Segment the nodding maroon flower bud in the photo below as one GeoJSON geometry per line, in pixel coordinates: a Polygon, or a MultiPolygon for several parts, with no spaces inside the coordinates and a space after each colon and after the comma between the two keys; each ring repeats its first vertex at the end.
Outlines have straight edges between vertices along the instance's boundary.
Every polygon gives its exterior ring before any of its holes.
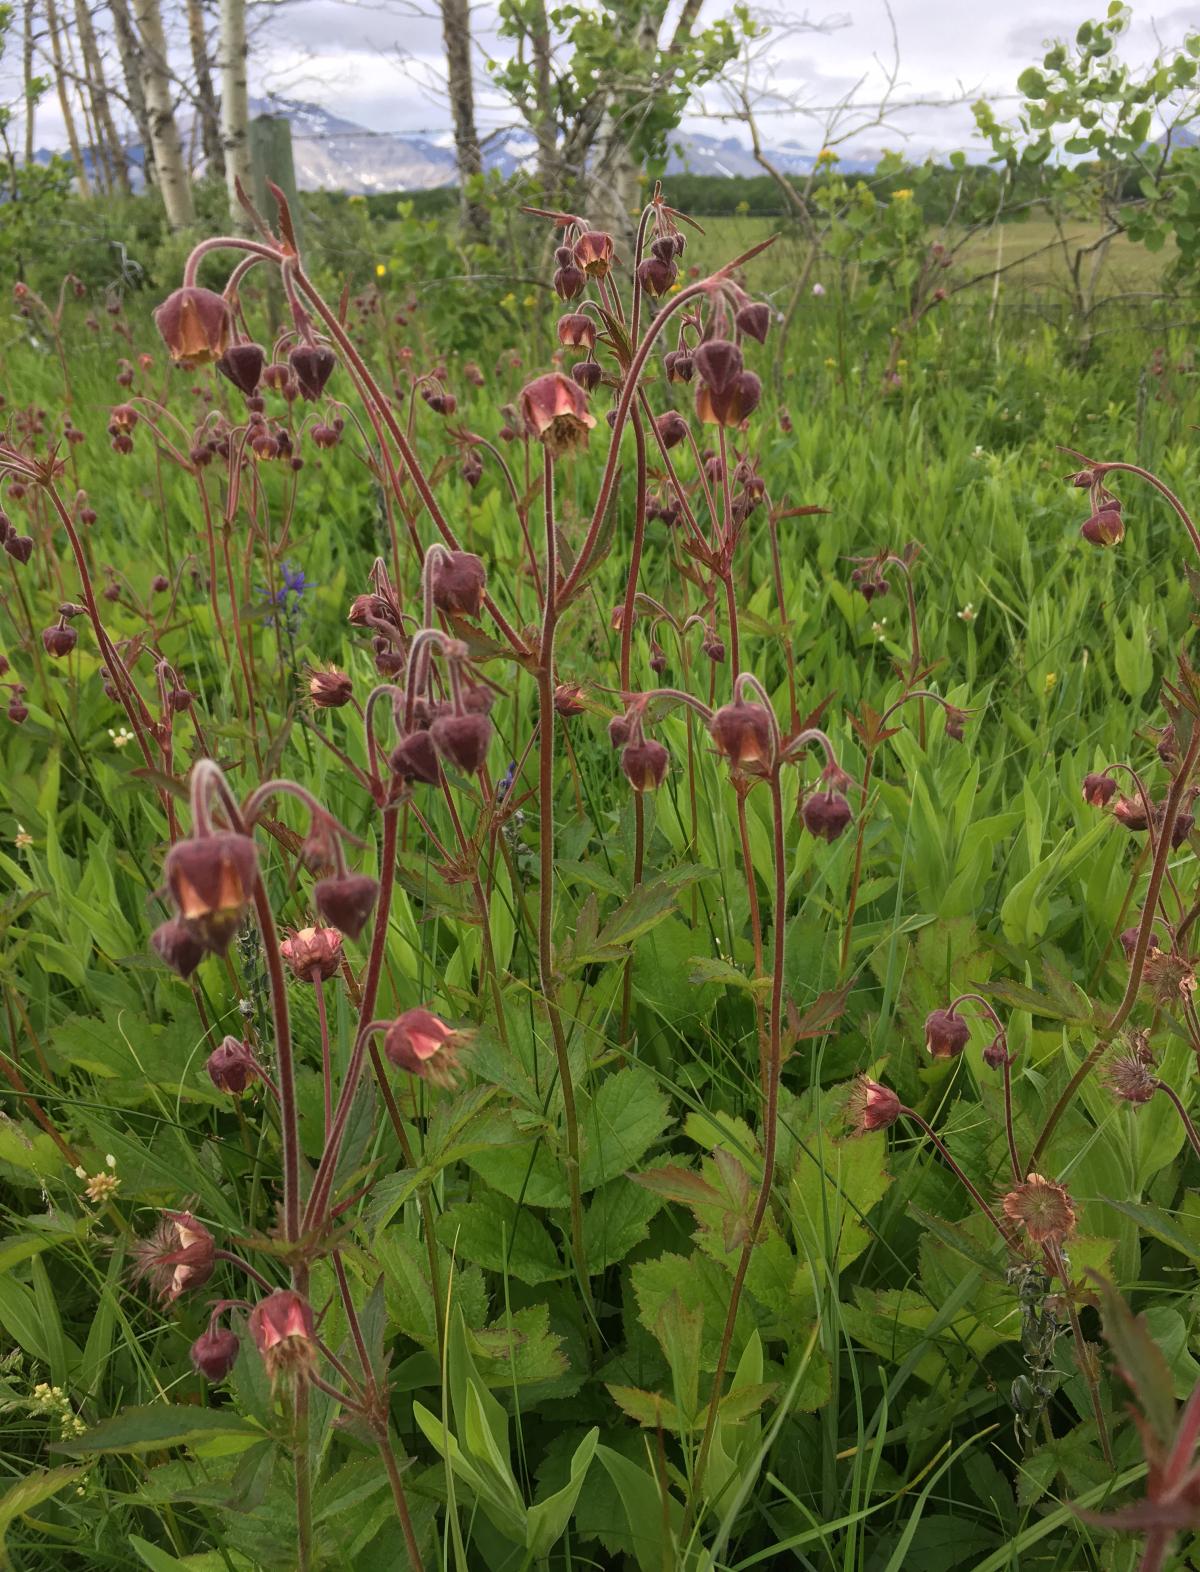
{"type": "Polygon", "coordinates": [[[637,277],[644,291],[653,298],[659,298],[666,294],[677,278],[678,270],[673,260],[667,262],[653,255],[644,259],[636,269],[637,277]]]}
{"type": "Polygon", "coordinates": [[[640,793],[659,788],[665,778],[669,762],[669,751],[660,743],[651,739],[644,739],[639,742],[626,743],[621,755],[621,767],[634,790],[640,793]]]}
{"type": "Polygon", "coordinates": [[[1000,1070],[1012,1062],[1012,1056],[1009,1052],[1002,1034],[998,1033],[984,1049],[982,1055],[983,1062],[991,1069],[1000,1070]]]}
{"type": "Polygon", "coordinates": [[[891,1089],[861,1074],[852,1086],[846,1107],[855,1134],[863,1135],[888,1128],[899,1118],[902,1107],[899,1097],[891,1089]]]}
{"type": "Polygon", "coordinates": [[[261,379],[265,362],[265,352],[257,343],[245,341],[231,345],[217,362],[217,370],[223,375],[241,392],[248,397],[255,394],[261,379]]]}
{"type": "Polygon", "coordinates": [[[168,698],[169,706],[173,712],[180,713],[187,710],[193,702],[193,696],[190,691],[183,687],[176,687],[170,691],[168,698]]]}
{"type": "Polygon", "coordinates": [[[605,232],[589,230],[580,235],[574,244],[573,255],[575,263],[587,276],[602,279],[606,277],[615,263],[613,236],[605,232]]]}
{"type": "Polygon", "coordinates": [[[702,651],[710,661],[716,664],[723,664],[727,653],[725,643],[717,634],[707,634],[702,642],[702,651]]]}
{"type": "Polygon", "coordinates": [[[165,1212],[151,1236],[134,1244],[134,1278],[147,1281],[163,1303],[173,1303],[182,1293],[203,1287],[211,1277],[215,1267],[215,1241],[209,1230],[188,1212],[165,1212]]]}
{"type": "Polygon", "coordinates": [[[327,709],[344,707],[353,697],[353,684],[348,674],[333,668],[319,670],[313,670],[307,682],[307,693],[310,701],[316,708],[327,709]]]}
{"type": "Polygon", "coordinates": [[[483,463],[479,453],[472,448],[465,451],[460,467],[460,474],[467,485],[472,489],[477,486],[483,475],[483,463]]]}
{"type": "MultiPolygon", "coordinates": [[[[491,687],[484,683],[470,683],[463,686],[461,694],[462,708],[466,713],[488,715],[494,706],[495,694],[491,687]]],[[[450,714],[454,707],[449,704],[441,713],[450,714]]]]}
{"type": "Polygon", "coordinates": [[[936,1009],[927,1016],[925,1024],[925,1040],[927,1050],[933,1058],[953,1058],[962,1053],[970,1037],[970,1028],[965,1018],[951,1009],[936,1009]]]}
{"type": "Polygon", "coordinates": [[[1161,760],[1167,764],[1173,764],[1178,761],[1179,754],[1173,722],[1168,724],[1159,735],[1156,745],[1156,752],[1161,760]]]}
{"type": "Polygon", "coordinates": [[[75,629],[69,626],[60,624],[44,628],[41,635],[43,645],[47,653],[54,658],[64,658],[75,648],[78,637],[75,629]]]}
{"type": "Polygon", "coordinates": [[[126,403],[115,406],[110,410],[108,425],[109,435],[115,435],[119,431],[130,431],[137,425],[139,418],[139,413],[135,406],[126,403]]]}
{"type": "Polygon", "coordinates": [[[306,1379],[315,1366],[317,1353],[313,1312],[308,1303],[294,1290],[278,1290],[258,1302],[248,1317],[248,1328],[273,1383],[280,1377],[298,1382],[306,1379]]]}
{"type": "Polygon", "coordinates": [[[170,587],[170,582],[168,578],[162,574],[158,574],[152,579],[150,588],[152,594],[157,594],[162,593],[170,587]]]}
{"type": "Polygon", "coordinates": [[[664,365],[669,383],[691,383],[695,370],[694,356],[686,350],[675,350],[667,353],[664,357],[664,365]]]}
{"type": "Polygon", "coordinates": [[[110,446],[113,451],[123,455],[129,455],[133,450],[133,438],[128,432],[117,432],[111,436],[110,446]]]}
{"type": "Polygon", "coordinates": [[[1082,795],[1084,802],[1096,807],[1105,807],[1118,790],[1118,782],[1109,773],[1087,773],[1082,782],[1082,795]]]}
{"type": "Polygon", "coordinates": [[[175,917],[160,925],[151,936],[151,945],[166,965],[186,979],[192,975],[206,952],[206,947],[196,936],[185,922],[175,917]]]}
{"type": "Polygon", "coordinates": [[[558,715],[568,718],[584,713],[586,706],[583,701],[583,690],[578,684],[560,683],[555,686],[553,698],[554,708],[558,715]]]}
{"type": "Polygon", "coordinates": [[[1177,815],[1172,831],[1171,840],[1172,849],[1178,849],[1190,838],[1195,826],[1195,819],[1191,813],[1181,811],[1177,815]]]}
{"type": "Polygon", "coordinates": [[[226,353],[232,329],[232,320],[228,302],[220,294],[195,286],[184,286],[171,294],[153,313],[154,321],[174,361],[186,367],[192,368],[215,362],[226,353]]]}
{"type": "Polygon", "coordinates": [[[592,318],[584,313],[569,313],[560,317],[557,324],[557,332],[559,344],[565,347],[581,347],[589,350],[593,348],[596,342],[596,325],[592,318]]]}
{"type": "Polygon", "coordinates": [[[314,401],[320,398],[337,363],[335,353],[325,345],[299,344],[290,351],[288,363],[300,393],[307,400],[314,401]]]}
{"type": "Polygon", "coordinates": [[[1125,536],[1125,526],[1122,514],[1118,509],[1110,506],[1104,506],[1086,520],[1080,528],[1080,535],[1092,545],[1105,548],[1119,544],[1125,536]]]}
{"type": "Polygon", "coordinates": [[[455,615],[478,616],[483,607],[486,583],[486,571],[482,560],[475,554],[457,550],[436,552],[431,570],[431,587],[433,603],[440,611],[455,615]]]}
{"type": "Polygon", "coordinates": [[[22,725],[28,717],[29,712],[27,706],[18,698],[14,696],[9,702],[6,711],[7,718],[12,724],[22,725]]]}
{"type": "Polygon", "coordinates": [[[453,1086],[458,1070],[456,1052],[466,1035],[449,1026],[437,1016],[424,1008],[414,1008],[405,1012],[395,1020],[387,1030],[384,1041],[384,1054],[392,1065],[441,1086],[453,1086]]]}
{"type": "Polygon", "coordinates": [[[430,734],[440,754],[468,774],[478,773],[484,765],[492,734],[492,723],[485,714],[459,714],[440,715],[430,726],[430,734]]]}
{"type": "Polygon", "coordinates": [[[195,443],[189,450],[189,461],[198,468],[205,468],[212,462],[216,455],[216,450],[210,443],[195,443]]]}
{"type": "Polygon", "coordinates": [[[437,785],[441,777],[436,746],[428,730],[416,730],[401,739],[389,757],[390,767],[403,781],[437,785]]]}
{"type": "Polygon", "coordinates": [[[6,537],[3,544],[5,552],[23,565],[28,562],[32,553],[34,541],[31,536],[12,533],[6,537]]]}
{"type": "Polygon", "coordinates": [[[314,887],[314,899],[317,910],[325,921],[352,939],[357,939],[363,930],[374,906],[378,892],[377,880],[364,875],[345,874],[320,880],[314,887]]]}
{"type": "Polygon", "coordinates": [[[717,710],[709,724],[709,730],[718,751],[735,766],[766,770],[773,762],[774,742],[770,716],[761,703],[748,703],[738,699],[717,710]]]}
{"type": "Polygon", "coordinates": [[[674,262],[677,255],[674,235],[664,235],[656,238],[651,242],[650,251],[652,255],[665,262],[674,262]]]}
{"type": "Polygon", "coordinates": [[[227,1035],[219,1045],[211,1052],[206,1062],[206,1069],[215,1088],[229,1095],[240,1096],[261,1072],[248,1044],[231,1035],[227,1035]]]}
{"type": "MultiPolygon", "coordinates": [[[[1118,938],[1127,959],[1132,960],[1137,945],[1140,929],[1136,925],[1123,930],[1118,938]]],[[[1151,932],[1149,940],[1149,949],[1157,949],[1160,945],[1160,936],[1156,930],[1151,932]]]]}
{"type": "Polygon", "coordinates": [[[603,374],[601,364],[590,358],[574,364],[570,373],[573,380],[586,391],[590,392],[600,383],[603,374]]]}
{"type": "Polygon", "coordinates": [[[613,748],[623,748],[629,741],[631,730],[631,725],[628,717],[622,714],[614,716],[609,722],[607,730],[610,743],[613,748]]]}
{"type": "Polygon", "coordinates": [[[457,399],[455,395],[447,390],[440,395],[440,403],[438,412],[444,416],[453,415],[457,409],[457,399]]]}
{"type": "Polygon", "coordinates": [[[465,379],[473,386],[477,388],[484,387],[486,379],[480,367],[474,361],[467,361],[462,368],[462,373],[465,379]]]}
{"type": "Polygon", "coordinates": [[[952,705],[948,704],[944,706],[946,736],[959,742],[964,741],[965,727],[970,712],[952,705]]]}
{"type": "Polygon", "coordinates": [[[655,427],[664,448],[671,449],[687,439],[688,431],[687,423],[679,412],[670,410],[655,419],[655,427]]]}
{"type": "Polygon", "coordinates": [[[770,327],[771,315],[770,307],[764,302],[748,302],[739,308],[735,316],[736,327],[743,333],[761,343],[765,342],[770,327]]]}
{"type": "Polygon", "coordinates": [[[2,653],[0,653],[0,677],[6,676],[11,669],[9,659],[2,653]]]}
{"type": "Polygon", "coordinates": [[[312,427],[311,436],[314,445],[323,450],[328,450],[338,445],[341,439],[341,430],[336,426],[322,423],[312,427]]]}
{"type": "Polygon", "coordinates": [[[356,596],[352,602],[346,618],[353,626],[370,626],[380,621],[395,626],[392,610],[387,601],[377,595],[367,593],[356,596]]]}
{"type": "Polygon", "coordinates": [[[667,659],[666,654],[662,647],[657,642],[652,645],[652,651],[648,663],[651,669],[656,675],[660,675],[667,670],[667,659]]]}
{"type": "Polygon", "coordinates": [[[847,799],[839,791],[828,790],[821,792],[815,792],[806,799],[801,810],[804,827],[813,835],[830,843],[839,838],[853,818],[847,799]]]}
{"type": "Polygon", "coordinates": [[[222,1381],[229,1375],[235,1366],[239,1350],[239,1339],[229,1328],[215,1328],[204,1333],[192,1344],[190,1355],[194,1368],[208,1380],[215,1383],[222,1381]]]}
{"type": "Polygon", "coordinates": [[[573,265],[574,261],[574,253],[572,247],[564,244],[559,246],[555,249],[554,256],[556,266],[561,267],[573,265]]]}
{"type": "Polygon", "coordinates": [[[1139,832],[1147,829],[1149,820],[1146,806],[1140,794],[1137,798],[1117,797],[1112,805],[1112,816],[1130,832],[1139,832]]]}
{"type": "Polygon", "coordinates": [[[589,431],[596,425],[595,418],[588,412],[585,393],[577,383],[560,373],[550,373],[534,380],[525,387],[520,396],[521,412],[532,434],[541,440],[550,454],[556,458],[574,447],[586,444],[589,431]]]}
{"type": "Polygon", "coordinates": [[[306,927],[295,932],[280,944],[280,953],[293,975],[300,980],[314,984],[328,980],[337,974],[342,958],[343,935],[334,927],[306,927]]]}
{"type": "Polygon", "coordinates": [[[166,881],[179,915],[206,948],[223,955],[251,902],[258,869],[257,847],[249,836],[232,832],[216,832],[177,842],[167,853],[164,866],[166,881]]]}
{"type": "Polygon", "coordinates": [[[761,381],[753,372],[743,371],[723,390],[714,389],[706,381],[696,389],[696,408],[698,416],[703,423],[734,427],[738,426],[752,414],[760,402],[762,389],[761,381]]]}
{"type": "Polygon", "coordinates": [[[553,287],[558,297],[565,302],[573,301],[582,293],[586,286],[586,277],[582,270],[572,264],[560,266],[553,275],[553,287]]]}
{"type": "Polygon", "coordinates": [[[722,393],[731,388],[743,369],[744,364],[741,349],[731,341],[723,339],[713,339],[701,344],[695,352],[694,359],[696,372],[714,393],[722,393]]]}
{"type": "Polygon", "coordinates": [[[1020,1225],[1030,1241],[1036,1245],[1061,1245],[1073,1231],[1076,1219],[1073,1204],[1066,1188],[1035,1173],[1029,1173],[1024,1183],[1016,1185],[1002,1200],[1002,1209],[1007,1219],[1020,1225]]]}

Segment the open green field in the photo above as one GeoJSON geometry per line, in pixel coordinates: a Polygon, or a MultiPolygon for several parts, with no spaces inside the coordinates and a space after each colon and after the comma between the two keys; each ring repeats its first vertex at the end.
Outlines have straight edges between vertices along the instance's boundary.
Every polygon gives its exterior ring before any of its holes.
{"type": "MultiPolygon", "coordinates": [[[[1146,1465],[1172,1446],[1199,1358],[1195,807],[1200,691],[1188,659],[1196,617],[1197,394],[1191,301],[1115,301],[1085,335],[1064,310],[1046,222],[975,238],[948,275],[1031,261],[909,325],[897,283],[830,269],[758,343],[746,302],[787,306],[804,258],[790,239],[702,292],[690,286],[767,234],[758,220],[714,221],[651,318],[621,266],[562,307],[540,234],[520,258],[464,262],[438,224],[374,226],[354,208],[335,238],[313,216],[315,296],[244,283],[238,327],[275,369],[247,395],[209,364],[232,332],[220,303],[176,304],[165,335],[201,365],[175,366],[147,311],[177,285],[160,252],[146,295],[19,298],[0,326],[4,767],[0,774],[0,1202],[0,1398],[6,1406],[0,1532],[21,1572],[487,1569],[1135,1572],[1146,1536],[1096,1523],[1162,1487],[1146,1465]],[[705,334],[690,382],[668,380],[663,355],[705,334]],[[595,333],[596,386],[537,380],[585,360],[595,333]]],[[[1114,246],[1102,292],[1152,289],[1165,260],[1114,246]]],[[[1194,1565],[1194,1527],[1172,1518],[1161,1567],[1194,1565]]],[[[220,290],[235,259],[223,252],[199,276],[220,290]]]]}

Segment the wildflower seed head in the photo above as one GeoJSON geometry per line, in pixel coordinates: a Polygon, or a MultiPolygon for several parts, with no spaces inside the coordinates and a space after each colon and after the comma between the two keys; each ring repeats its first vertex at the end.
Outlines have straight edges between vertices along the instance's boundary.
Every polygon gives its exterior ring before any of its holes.
{"type": "Polygon", "coordinates": [[[965,1018],[952,1009],[936,1009],[927,1016],[925,1026],[925,1040],[927,1050],[933,1058],[953,1058],[962,1053],[970,1037],[970,1028],[965,1018]]]}
{"type": "Polygon", "coordinates": [[[1015,1186],[1002,1200],[1002,1208],[1006,1217],[1021,1227],[1032,1244],[1059,1246],[1069,1237],[1075,1227],[1076,1215],[1067,1188],[1035,1173],[1030,1173],[1024,1182],[1015,1186]]]}
{"type": "Polygon", "coordinates": [[[374,879],[364,875],[345,874],[320,880],[314,887],[314,899],[318,911],[328,924],[355,940],[360,936],[374,907],[378,892],[378,884],[374,879]]]}
{"type": "Polygon", "coordinates": [[[342,708],[349,703],[353,695],[352,679],[345,673],[335,668],[313,669],[308,678],[306,689],[310,701],[315,708],[324,709],[342,708]]]}
{"type": "Polygon", "coordinates": [[[193,1367],[209,1381],[215,1383],[223,1381],[233,1370],[239,1351],[239,1339],[229,1328],[214,1328],[204,1333],[192,1344],[190,1355],[193,1367]]]}
{"type": "Polygon", "coordinates": [[[1135,798],[1120,796],[1112,802],[1112,814],[1121,825],[1131,832],[1139,832],[1147,830],[1149,820],[1145,803],[1140,794],[1135,798]]]}
{"type": "Polygon", "coordinates": [[[206,949],[223,955],[248,909],[258,871],[257,849],[251,837],[233,832],[216,832],[177,842],[168,852],[164,866],[166,881],[180,918],[206,949]]]}
{"type": "Polygon", "coordinates": [[[1115,1099],[1135,1105],[1142,1105],[1152,1100],[1158,1088],[1156,1078],[1153,1072],[1153,1059],[1148,1060],[1137,1052],[1125,1050],[1108,1059],[1101,1072],[1102,1080],[1115,1099]]]}
{"type": "Polygon", "coordinates": [[[846,1110],[855,1134],[863,1135],[890,1127],[900,1115],[902,1105],[895,1091],[861,1074],[853,1084],[847,1101],[846,1110]]]}
{"type": "Polygon", "coordinates": [[[184,1293],[202,1288],[210,1279],[215,1268],[215,1241],[210,1231],[189,1212],[164,1212],[152,1234],[135,1245],[133,1271],[136,1279],[147,1281],[162,1303],[172,1303],[184,1293]]]}
{"type": "Polygon", "coordinates": [[[437,1016],[424,1008],[414,1008],[403,1013],[388,1028],[384,1042],[385,1057],[396,1067],[445,1088],[453,1085],[458,1075],[457,1050],[466,1039],[466,1034],[452,1028],[437,1016]]]}
{"type": "Polygon", "coordinates": [[[184,367],[193,368],[216,362],[225,354],[232,331],[232,319],[228,303],[220,294],[195,286],[184,286],[172,293],[153,313],[155,323],[173,360],[184,367]]]}

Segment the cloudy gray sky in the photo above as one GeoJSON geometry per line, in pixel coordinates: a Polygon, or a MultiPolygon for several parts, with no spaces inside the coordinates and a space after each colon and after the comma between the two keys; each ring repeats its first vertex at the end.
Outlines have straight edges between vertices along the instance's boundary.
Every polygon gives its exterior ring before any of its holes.
{"type": "MultiPolygon", "coordinates": [[[[895,64],[894,102],[918,105],[895,112],[886,128],[866,128],[856,142],[860,152],[903,146],[914,153],[972,147],[971,97],[1013,94],[1020,69],[1039,58],[1048,39],[1072,35],[1081,21],[1104,10],[1103,1],[1015,0],[986,5],[979,0],[893,0],[896,51],[887,7],[879,0],[848,0],[836,9],[806,9],[793,0],[766,0],[776,22],[773,38],[751,74],[766,142],[816,149],[822,141],[822,111],[856,89],[861,102],[875,102],[895,64]]],[[[375,131],[445,131],[449,118],[437,88],[442,69],[440,25],[409,0],[287,0],[260,9],[251,64],[252,93],[276,92],[313,103],[375,131]]],[[[1195,7],[1141,8],[1128,37],[1127,53],[1136,60],[1152,59],[1160,40],[1171,44],[1200,19],[1195,7]]],[[[504,53],[491,5],[482,0],[475,11],[479,64],[481,124],[488,130],[507,123],[500,101],[487,91],[485,60],[504,53]]],[[[41,146],[62,146],[62,122],[52,93],[38,109],[37,140],[41,146]]],[[[15,50],[0,65],[0,97],[14,98],[15,50]]],[[[688,127],[737,136],[737,127],[692,115],[688,127]]],[[[707,93],[708,109],[718,113],[729,107],[718,90],[707,93]]],[[[707,0],[702,16],[719,16],[727,0],[707,0]]],[[[182,18],[175,13],[176,29],[184,65],[182,18]]]]}

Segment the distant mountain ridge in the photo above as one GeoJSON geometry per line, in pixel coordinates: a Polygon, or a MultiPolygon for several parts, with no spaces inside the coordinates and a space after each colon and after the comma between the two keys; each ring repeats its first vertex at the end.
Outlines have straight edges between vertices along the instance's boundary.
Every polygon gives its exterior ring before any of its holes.
{"type": "MultiPolygon", "coordinates": [[[[284,117],[291,123],[297,184],[301,190],[329,190],[360,194],[432,189],[454,184],[458,180],[452,133],[375,132],[310,102],[273,97],[251,100],[251,115],[272,114],[284,117]]],[[[687,173],[725,178],[760,176],[764,173],[750,150],[733,136],[719,137],[698,133],[679,133],[672,141],[667,174],[687,173]]],[[[508,129],[485,139],[483,147],[484,168],[509,176],[534,167],[537,146],[531,133],[508,129]]],[[[816,157],[792,142],[765,151],[775,167],[787,175],[808,175],[816,157]]],[[[136,186],[142,183],[143,149],[138,143],[125,148],[136,186]]],[[[868,171],[874,163],[845,157],[840,166],[851,171],[868,171]]],[[[188,123],[180,124],[186,146],[193,141],[188,123]]],[[[46,149],[34,155],[44,164],[52,155],[46,149]]]]}

